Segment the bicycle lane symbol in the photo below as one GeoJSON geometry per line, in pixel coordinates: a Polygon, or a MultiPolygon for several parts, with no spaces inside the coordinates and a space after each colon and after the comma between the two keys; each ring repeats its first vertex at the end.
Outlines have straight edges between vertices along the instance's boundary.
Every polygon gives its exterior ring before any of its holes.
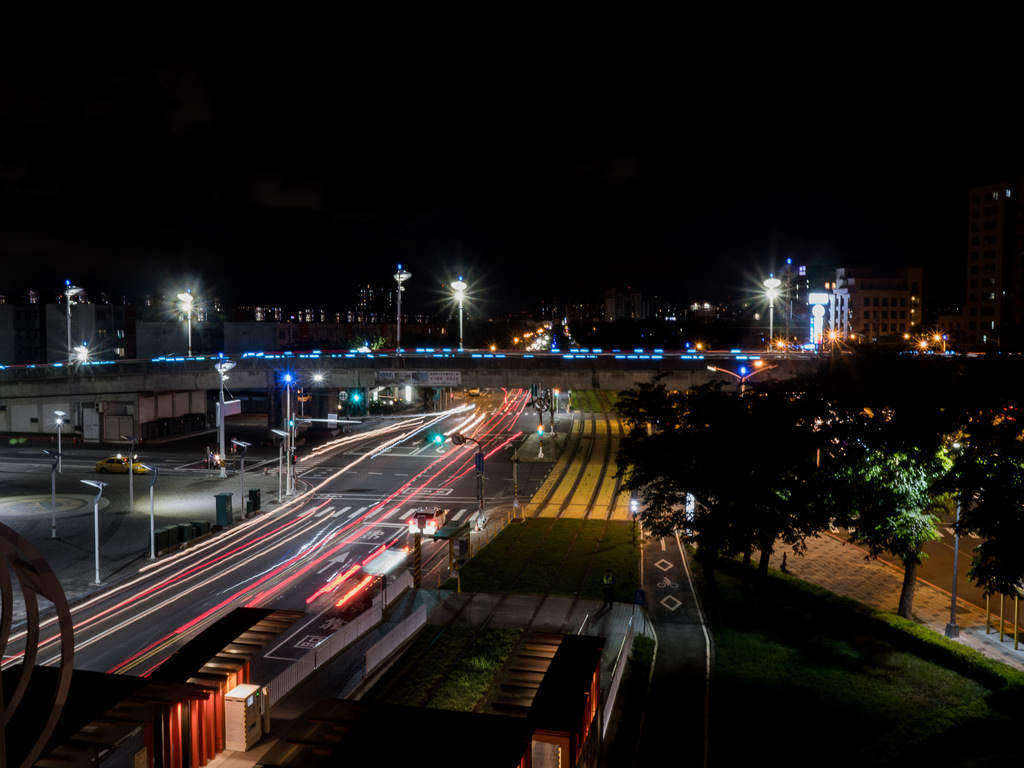
{"type": "MultiPolygon", "coordinates": [[[[679,588],[679,584],[668,576],[666,572],[674,567],[674,564],[667,560],[662,559],[655,564],[664,574],[657,583],[657,588],[674,590],[679,588]]],[[[669,610],[674,611],[682,605],[681,601],[671,594],[667,594],[658,602],[663,606],[669,610]]]]}

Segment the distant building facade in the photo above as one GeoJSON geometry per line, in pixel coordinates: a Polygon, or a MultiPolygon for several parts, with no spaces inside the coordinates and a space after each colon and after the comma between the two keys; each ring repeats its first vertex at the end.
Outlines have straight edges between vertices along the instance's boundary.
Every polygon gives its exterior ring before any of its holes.
{"type": "Polygon", "coordinates": [[[921,309],[922,305],[923,270],[915,267],[888,270],[883,269],[840,268],[836,270],[835,280],[831,285],[831,299],[827,310],[829,330],[835,332],[839,341],[875,342],[881,339],[914,336],[922,331],[921,309]]]}
{"type": "Polygon", "coordinates": [[[967,270],[962,342],[965,348],[976,350],[998,346],[1000,334],[1012,327],[1020,327],[1022,320],[1022,296],[1024,292],[1024,207],[1018,194],[1021,188],[1020,182],[994,184],[971,189],[969,193],[967,270]]]}

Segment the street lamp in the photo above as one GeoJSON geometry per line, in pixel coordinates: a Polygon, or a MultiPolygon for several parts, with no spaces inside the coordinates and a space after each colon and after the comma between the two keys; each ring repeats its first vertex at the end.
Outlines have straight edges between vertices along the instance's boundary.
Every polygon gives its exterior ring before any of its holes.
{"type": "Polygon", "coordinates": [[[86,343],[84,341],[83,344],[74,347],[74,352],[75,354],[74,359],[81,363],[85,363],[89,357],[89,351],[86,343]]]}
{"type": "Polygon", "coordinates": [[[458,279],[450,284],[455,293],[455,297],[458,301],[459,323],[459,352],[463,351],[463,300],[468,286],[460,275],[458,279]]]}
{"type": "Polygon", "coordinates": [[[289,469],[286,490],[287,495],[292,496],[294,488],[294,478],[293,471],[292,456],[294,449],[294,423],[291,413],[291,386],[294,380],[294,376],[289,373],[285,373],[283,379],[286,385],[286,415],[285,424],[288,434],[288,444],[287,451],[289,459],[288,465],[289,469]]]}
{"type": "Polygon", "coordinates": [[[64,294],[66,298],[67,326],[67,338],[68,360],[69,364],[74,363],[74,358],[71,340],[71,298],[83,291],[83,289],[72,285],[70,280],[66,280],[64,294]]]}
{"type": "Polygon", "coordinates": [[[155,548],[155,514],[154,491],[158,473],[158,468],[150,465],[144,465],[148,471],[152,473],[150,485],[150,502],[151,523],[150,527],[151,549],[150,559],[156,559],[155,548]]]}
{"type": "Polygon", "coordinates": [[[81,480],[82,483],[92,486],[98,489],[97,494],[94,499],[94,531],[95,553],[95,579],[93,584],[97,585],[101,584],[99,562],[99,524],[98,509],[100,498],[102,497],[103,489],[107,484],[103,482],[90,480],[81,480]]]}
{"type": "Polygon", "coordinates": [[[135,453],[136,437],[121,435],[121,440],[129,441],[131,446],[128,459],[129,473],[129,513],[134,513],[134,497],[133,468],[135,461],[135,453]]]}
{"type": "MultiPolygon", "coordinates": [[[[959,534],[958,529],[961,511],[961,498],[959,488],[957,491],[956,522],[953,529],[954,535],[954,544],[950,616],[950,620],[945,629],[945,635],[951,639],[959,638],[959,630],[956,614],[958,571],[959,534]]],[[[955,442],[951,445],[956,451],[961,447],[959,443],[955,442]]]]}
{"type": "Polygon", "coordinates": [[[401,298],[403,290],[403,283],[411,277],[411,273],[403,269],[401,264],[398,264],[397,271],[393,276],[398,284],[397,293],[397,313],[396,318],[397,330],[396,351],[401,355],[401,298]]]}
{"type": "Polygon", "coordinates": [[[769,337],[769,350],[773,334],[774,312],[774,301],[778,294],[778,290],[781,285],[781,280],[770,274],[769,278],[765,279],[763,283],[766,289],[766,295],[769,301],[770,324],[769,337]]]}
{"type": "Polygon", "coordinates": [[[735,372],[709,365],[707,369],[711,371],[727,374],[737,379],[740,383],[740,395],[743,396],[745,392],[745,381],[759,373],[778,367],[775,365],[766,366],[758,360],[755,364],[755,369],[747,374],[745,366],[741,368],[741,373],[737,374],[735,372]]]}
{"type": "Polygon", "coordinates": [[[278,503],[280,504],[282,500],[282,460],[284,443],[287,442],[288,432],[276,429],[270,429],[273,433],[283,438],[283,441],[279,445],[279,470],[278,474],[279,480],[279,484],[278,503]]]}
{"type": "Polygon", "coordinates": [[[455,433],[451,435],[451,440],[454,445],[461,446],[467,442],[471,442],[475,444],[477,448],[475,456],[476,468],[478,499],[478,504],[477,529],[479,530],[486,522],[484,511],[484,457],[481,444],[476,440],[470,437],[465,436],[460,433],[455,433]]]}
{"type": "Polygon", "coordinates": [[[214,365],[220,376],[220,389],[218,421],[220,461],[220,478],[227,478],[225,456],[225,412],[224,389],[224,381],[228,378],[227,373],[235,367],[236,363],[229,360],[223,360],[214,365]]]}
{"type": "Polygon", "coordinates": [[[66,412],[59,410],[55,410],[54,414],[56,417],[56,424],[58,428],[58,449],[57,453],[58,465],[58,471],[62,473],[61,446],[62,427],[64,423],[64,419],[67,415],[66,412]]]}
{"type": "Polygon", "coordinates": [[[55,477],[61,456],[59,452],[55,452],[45,449],[44,452],[53,457],[54,461],[51,468],[51,538],[57,538],[55,520],[56,509],[55,492],[55,477]]]}
{"type": "Polygon", "coordinates": [[[192,357],[191,326],[191,317],[194,298],[191,293],[191,289],[186,289],[186,291],[177,294],[177,298],[182,302],[182,308],[186,315],[188,331],[188,356],[192,357]]]}
{"type": "Polygon", "coordinates": [[[241,490],[241,503],[243,510],[245,507],[245,494],[244,471],[244,462],[247,449],[252,444],[232,438],[232,443],[242,448],[242,452],[240,464],[241,490]]]}

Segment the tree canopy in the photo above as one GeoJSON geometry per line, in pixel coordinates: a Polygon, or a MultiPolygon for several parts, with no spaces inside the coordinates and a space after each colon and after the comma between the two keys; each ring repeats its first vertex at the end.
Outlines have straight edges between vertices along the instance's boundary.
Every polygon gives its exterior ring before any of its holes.
{"type": "Polygon", "coordinates": [[[872,556],[887,552],[902,560],[906,574],[898,612],[909,617],[923,543],[936,538],[939,515],[952,515],[955,495],[973,500],[962,508],[960,531],[978,533],[986,538],[972,564],[971,576],[992,591],[1010,591],[1024,572],[1024,547],[1024,423],[1002,378],[988,387],[972,373],[970,361],[914,356],[854,355],[828,361],[812,376],[748,388],[744,395],[725,390],[720,383],[702,385],[685,392],[668,391],[660,378],[623,393],[617,409],[628,429],[617,458],[625,487],[641,495],[643,524],[657,536],[681,529],[696,545],[699,558],[708,569],[717,557],[760,553],[763,568],[778,541],[800,551],[807,539],[830,527],[842,530],[872,556]],[[960,434],[968,447],[955,457],[950,444],[960,434]]]}

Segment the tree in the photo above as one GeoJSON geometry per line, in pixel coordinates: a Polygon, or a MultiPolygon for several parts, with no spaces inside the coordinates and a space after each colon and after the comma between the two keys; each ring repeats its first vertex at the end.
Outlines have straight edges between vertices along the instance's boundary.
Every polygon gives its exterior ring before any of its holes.
{"type": "Polygon", "coordinates": [[[1015,594],[1024,579],[1024,496],[1024,415],[1016,404],[1007,403],[967,414],[960,436],[961,447],[949,472],[936,486],[936,490],[957,494],[962,508],[957,531],[962,535],[976,534],[983,539],[975,551],[968,574],[987,594],[1015,594]]]}
{"type": "Polygon", "coordinates": [[[942,500],[929,494],[929,486],[938,472],[937,464],[920,455],[914,456],[900,451],[864,450],[845,453],[842,459],[830,463],[828,470],[836,524],[848,528],[849,540],[866,546],[870,557],[875,558],[885,551],[900,559],[904,567],[904,575],[897,613],[904,618],[911,618],[917,569],[925,556],[921,548],[927,540],[938,540],[936,511],[941,508],[942,500]]]}
{"type": "Polygon", "coordinates": [[[886,551],[901,560],[905,570],[898,610],[899,616],[911,617],[917,568],[925,556],[921,549],[925,541],[938,539],[936,513],[949,503],[948,497],[930,493],[931,484],[941,473],[944,440],[955,422],[953,409],[947,408],[947,385],[959,372],[953,362],[908,356],[871,356],[839,361],[807,382],[803,390],[818,412],[817,429],[823,451],[817,483],[818,500],[837,526],[848,529],[850,540],[865,545],[871,558],[886,551]]]}
{"type": "Polygon", "coordinates": [[[815,516],[804,480],[813,468],[812,435],[797,417],[794,400],[778,392],[770,395],[726,393],[719,384],[702,385],[685,392],[668,392],[660,380],[624,392],[616,409],[626,422],[627,434],[616,456],[626,490],[636,490],[644,501],[641,522],[656,536],[684,529],[697,546],[697,557],[711,578],[717,557],[741,555],[748,559],[754,549],[761,552],[759,568],[766,573],[771,554],[780,539],[799,549],[806,537],[820,530],[821,520],[815,516]],[[693,497],[692,514],[688,514],[688,496],[693,497]]]}

